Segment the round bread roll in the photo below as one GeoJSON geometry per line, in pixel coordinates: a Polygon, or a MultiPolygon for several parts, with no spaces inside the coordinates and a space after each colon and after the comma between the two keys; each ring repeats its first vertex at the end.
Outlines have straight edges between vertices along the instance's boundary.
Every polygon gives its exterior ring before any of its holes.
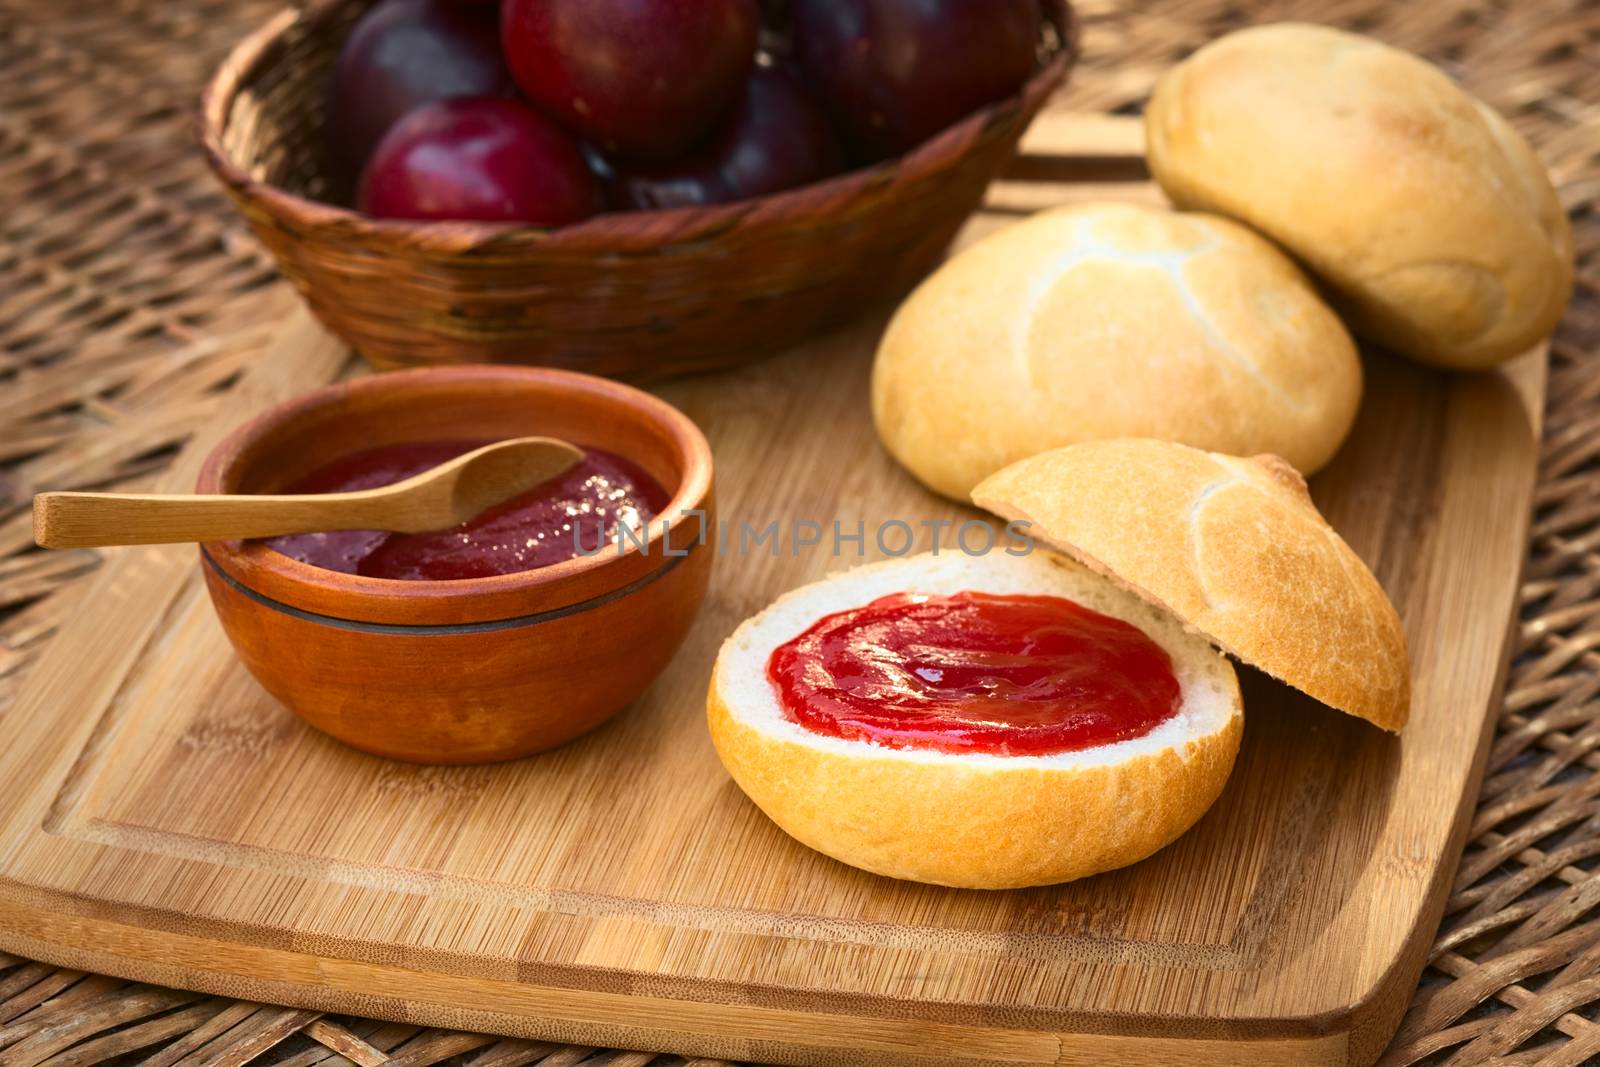
{"type": "Polygon", "coordinates": [[[1334,454],[1353,422],[1361,391],[1361,368],[1352,340],[1291,260],[1243,226],[1218,218],[1107,202],[1046,211],[991,236],[945,263],[900,306],[880,344],[872,377],[872,404],[878,432],[889,452],[932,490],[964,501],[976,482],[1015,460],[1061,445],[1106,437],[1149,436],[1235,453],[1276,452],[1307,472],[1319,468],[1334,454]]]}
{"type": "Polygon", "coordinates": [[[1294,253],[1337,292],[1355,332],[1423,361],[1453,368],[1487,368],[1523,351],[1553,331],[1571,294],[1574,251],[1569,224],[1546,174],[1528,145],[1502,118],[1423,60],[1375,41],[1326,27],[1287,23],[1237,31],[1202,48],[1160,79],[1146,112],[1147,159],[1161,187],[1180,206],[1214,211],[1246,222],[1294,253]]]}
{"type": "Polygon", "coordinates": [[[1279,457],[1235,458],[1153,440],[1120,440],[1079,444],[1025,459],[986,479],[972,493],[976,504],[1009,520],[1027,520],[1030,533],[1163,608],[1226,651],[1329,706],[1398,733],[1408,718],[1410,697],[1409,657],[1399,616],[1374,576],[1314,507],[1303,479],[1279,457]]]}
{"type": "Polygon", "coordinates": [[[1236,756],[1242,730],[1240,694],[1232,665],[1203,639],[1186,631],[1175,619],[1057,553],[1041,548],[1028,555],[926,554],[848,570],[790,593],[737,628],[718,654],[707,701],[710,732],[719,756],[738,785],[777,825],[801,842],[844,863],[890,877],[968,888],[1010,888],[1062,882],[1134,863],[1176,839],[1208,809],[1223,788],[1236,756]],[[896,748],[817,734],[786,716],[766,670],[771,653],[826,615],[860,606],[884,595],[909,591],[946,595],[962,591],[1059,596],[1134,624],[1168,653],[1182,694],[1179,711],[1143,737],[1086,749],[1036,757],[896,748]]]}

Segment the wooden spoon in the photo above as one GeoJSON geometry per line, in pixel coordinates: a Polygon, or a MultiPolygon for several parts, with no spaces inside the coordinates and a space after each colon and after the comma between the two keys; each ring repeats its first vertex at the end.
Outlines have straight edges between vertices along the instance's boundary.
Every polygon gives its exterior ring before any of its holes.
{"type": "Polygon", "coordinates": [[[287,534],[359,529],[413,533],[449,529],[568,470],[584,454],[576,446],[555,438],[525,437],[490,444],[392,485],[362,491],[305,495],[186,495],[49,492],[33,498],[35,542],[46,548],[175,543],[258,538],[287,534]]]}

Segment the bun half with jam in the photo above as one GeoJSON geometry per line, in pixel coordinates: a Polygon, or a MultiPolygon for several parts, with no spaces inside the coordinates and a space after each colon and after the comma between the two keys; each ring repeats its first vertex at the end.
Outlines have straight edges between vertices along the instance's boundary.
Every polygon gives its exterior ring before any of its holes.
{"type": "Polygon", "coordinates": [[[847,864],[889,877],[967,888],[1012,888],[1062,882],[1134,863],[1177,839],[1218,797],[1232,768],[1242,733],[1241,697],[1233,668],[1209,643],[1151,605],[1052,550],[1038,548],[1025,557],[996,552],[975,558],[953,549],[854,568],[787,594],[735,630],[718,655],[708,698],[708,722],[717,753],[743,792],[785,831],[801,842],[847,864]],[[943,596],[972,593],[1062,598],[1136,628],[1169,659],[1179,696],[1170,714],[1141,735],[1087,747],[1031,755],[943,745],[825,734],[796,721],[768,673],[774,652],[825,618],[900,594],[943,596]]]}
{"type": "Polygon", "coordinates": [[[1218,647],[1339,710],[1398,732],[1409,712],[1409,666],[1399,618],[1373,575],[1317,512],[1299,475],[1278,457],[1234,458],[1155,440],[1125,439],[1074,445],[1017,462],[980,483],[973,499],[1001,517],[1031,523],[1032,553],[973,556],[951,550],[854,568],[791,592],[738,627],[719,652],[708,695],[708,723],[718,755],[747,796],[791,836],[835,859],[881,875],[950,886],[1000,889],[1064,882],[1134,863],[1177,839],[1221,795],[1243,733],[1241,698],[1234,669],[1218,647]]]}

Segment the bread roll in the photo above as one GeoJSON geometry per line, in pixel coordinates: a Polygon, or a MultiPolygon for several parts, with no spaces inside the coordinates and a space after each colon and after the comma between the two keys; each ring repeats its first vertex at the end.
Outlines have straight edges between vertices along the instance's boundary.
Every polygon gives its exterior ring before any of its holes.
{"type": "Polygon", "coordinates": [[[718,653],[708,698],[708,720],[714,745],[732,777],[756,805],[797,840],[842,862],[891,877],[969,888],[1010,888],[1066,881],[1133,863],[1166,845],[1190,827],[1220,794],[1236,756],[1242,730],[1240,696],[1233,667],[1202,638],[1187,632],[1175,619],[1054,552],[1042,548],[1027,556],[926,554],[848,570],[790,593],[740,626],[718,653]],[[1060,596],[1136,625],[1169,654],[1182,693],[1179,711],[1143,737],[1041,757],[896,748],[817,734],[786,717],[765,668],[774,649],[800,634],[822,617],[905,590],[944,595],[964,591],[1060,596]]]}
{"type": "Polygon", "coordinates": [[[1290,260],[1250,230],[1221,218],[1116,204],[1087,204],[1043,212],[982,241],[949,261],[914,292],[896,313],[879,347],[872,382],[873,415],[885,447],[929,488],[964,501],[979,480],[1019,458],[1074,442],[1108,437],[1151,436],[1244,455],[1271,450],[1310,472],[1331,458],[1352,424],[1361,391],[1361,368],[1350,336],[1290,260]]]}
{"type": "Polygon", "coordinates": [[[999,516],[1031,522],[1029,533],[1132,589],[1237,657],[1332,707],[1398,733],[1409,717],[1410,685],[1407,647],[1398,615],[1373,575],[1317,511],[1300,476],[1278,457],[1235,458],[1148,439],[1086,443],[1034,456],[991,476],[973,491],[974,502],[999,516]]]}
{"type": "Polygon", "coordinates": [[[1244,221],[1294,253],[1337,291],[1354,331],[1423,361],[1454,368],[1488,368],[1528,348],[1554,330],[1572,290],[1573,248],[1570,227],[1547,176],[1527,144],[1503,119],[1422,59],[1359,36],[1325,27],[1287,23],[1243,30],[1214,41],[1168,72],[1159,82],[1145,114],[1149,165],[1164,190],[1180,206],[1214,211],[1244,221]]]}

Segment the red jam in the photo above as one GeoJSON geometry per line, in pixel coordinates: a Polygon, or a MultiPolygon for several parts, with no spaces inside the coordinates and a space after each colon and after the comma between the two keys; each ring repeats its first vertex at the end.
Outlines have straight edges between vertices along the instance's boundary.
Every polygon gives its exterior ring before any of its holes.
{"type": "MultiPolygon", "coordinates": [[[[588,447],[582,460],[560,476],[486,512],[464,525],[450,530],[418,534],[402,534],[373,531],[345,531],[279,536],[264,543],[301,562],[345,573],[402,580],[442,580],[484,577],[530,570],[574,558],[580,551],[591,552],[616,543],[618,524],[626,524],[636,537],[642,537],[646,523],[666,506],[670,495],[644,470],[623,456],[588,447]]],[[[287,493],[320,493],[363,490],[395,483],[491,442],[482,440],[453,440],[397,444],[358,452],[334,461],[284,489],[287,493]]]]}
{"type": "Polygon", "coordinates": [[[1181,693],[1167,653],[1137,627],[1058,597],[960,592],[953,595],[893,594],[855,609],[828,615],[772,653],[767,670],[787,716],[815,733],[895,747],[1012,755],[1039,755],[1078,750],[1143,736],[1178,711],[1181,693]]]}

